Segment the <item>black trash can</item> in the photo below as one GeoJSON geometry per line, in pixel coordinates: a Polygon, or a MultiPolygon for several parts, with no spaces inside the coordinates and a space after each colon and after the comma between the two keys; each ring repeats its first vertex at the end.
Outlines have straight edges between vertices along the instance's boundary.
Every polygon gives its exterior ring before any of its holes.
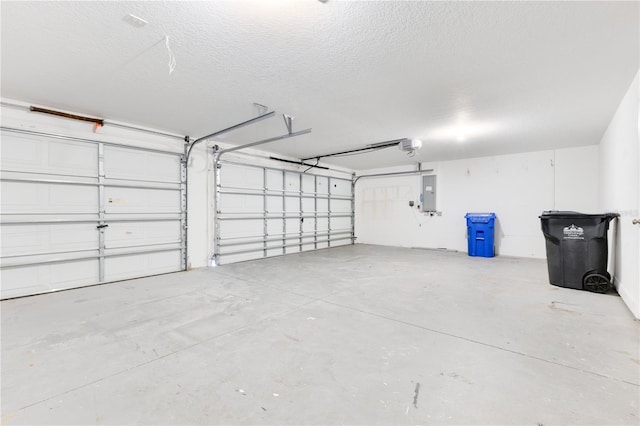
{"type": "Polygon", "coordinates": [[[606,293],[610,286],[610,276],[607,271],[608,255],[607,233],[610,221],[619,215],[615,213],[595,214],[585,214],[567,211],[544,211],[540,217],[542,231],[546,240],[546,250],[549,278],[550,283],[557,286],[606,293]]]}

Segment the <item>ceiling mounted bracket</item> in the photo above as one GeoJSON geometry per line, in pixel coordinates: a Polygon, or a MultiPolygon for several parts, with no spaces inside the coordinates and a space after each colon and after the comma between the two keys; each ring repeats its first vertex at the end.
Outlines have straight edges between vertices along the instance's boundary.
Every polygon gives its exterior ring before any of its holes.
{"type": "Polygon", "coordinates": [[[283,114],[283,118],[289,134],[292,134],[292,122],[294,118],[295,117],[290,116],[286,114],[283,114]]]}
{"type": "Polygon", "coordinates": [[[269,108],[268,107],[268,106],[255,102],[254,101],[253,105],[257,110],[258,111],[258,115],[261,115],[267,112],[269,108]]]}

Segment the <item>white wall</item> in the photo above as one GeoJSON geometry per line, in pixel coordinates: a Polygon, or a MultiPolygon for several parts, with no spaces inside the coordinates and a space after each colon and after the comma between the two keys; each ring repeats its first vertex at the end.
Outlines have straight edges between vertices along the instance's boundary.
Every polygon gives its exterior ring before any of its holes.
{"type": "Polygon", "coordinates": [[[188,183],[188,197],[187,201],[188,211],[188,227],[187,231],[188,251],[187,269],[207,266],[212,250],[210,237],[213,227],[210,220],[210,213],[212,209],[213,198],[210,194],[213,189],[211,177],[212,165],[211,149],[208,143],[204,141],[194,147],[187,163],[188,183]]]}
{"type": "Polygon", "coordinates": [[[639,96],[640,90],[638,73],[635,77],[600,142],[600,167],[602,171],[600,182],[600,205],[603,210],[618,212],[620,217],[615,228],[615,238],[613,244],[611,267],[617,290],[634,315],[640,319],[640,226],[632,224],[632,219],[640,217],[639,206],[640,180],[638,171],[640,167],[639,138],[639,96]]]}
{"type": "MultiPolygon", "coordinates": [[[[428,216],[409,206],[409,201],[419,204],[421,178],[417,176],[392,177],[360,179],[356,187],[356,242],[407,247],[442,248],[467,252],[465,213],[470,212],[493,212],[497,213],[496,235],[496,255],[545,258],[545,246],[538,216],[545,210],[558,209],[593,212],[598,209],[598,146],[585,147],[430,163],[422,163],[422,169],[433,169],[437,177],[437,210],[442,211],[442,216],[428,216]]],[[[357,173],[362,174],[384,172],[377,170],[357,173]]]]}

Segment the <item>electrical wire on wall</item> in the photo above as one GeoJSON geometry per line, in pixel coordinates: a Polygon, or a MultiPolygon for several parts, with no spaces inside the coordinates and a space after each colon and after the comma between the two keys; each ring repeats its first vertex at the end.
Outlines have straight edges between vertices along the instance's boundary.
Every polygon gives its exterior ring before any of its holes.
{"type": "MultiPolygon", "coordinates": [[[[171,48],[170,39],[169,35],[165,35],[164,38],[165,44],[168,54],[169,59],[168,63],[169,75],[170,75],[175,71],[176,67],[176,59],[174,54],[171,48]]],[[[133,14],[129,14],[124,17],[124,21],[137,28],[142,28],[149,24],[149,21],[139,16],[133,14]]],[[[162,39],[160,39],[155,45],[161,43],[162,39]]]]}
{"type": "Polygon", "coordinates": [[[170,46],[170,42],[169,37],[167,34],[165,37],[165,43],[168,53],[169,57],[169,61],[168,65],[169,69],[169,75],[171,75],[174,71],[176,67],[176,60],[175,55],[174,55],[170,46]]]}
{"type": "Polygon", "coordinates": [[[432,221],[435,216],[433,215],[421,215],[417,212],[418,208],[414,207],[420,205],[415,203],[417,202],[415,200],[413,201],[414,205],[410,207],[411,211],[415,221],[418,226],[419,227],[423,226],[422,225],[432,221]],[[426,220],[420,220],[420,216],[424,216],[426,220]]]}

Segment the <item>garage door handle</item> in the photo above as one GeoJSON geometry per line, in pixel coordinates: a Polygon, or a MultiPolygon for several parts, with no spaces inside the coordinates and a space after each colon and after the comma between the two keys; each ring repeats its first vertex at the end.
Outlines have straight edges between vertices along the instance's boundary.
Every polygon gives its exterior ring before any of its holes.
{"type": "Polygon", "coordinates": [[[100,229],[105,228],[109,226],[108,224],[102,224],[104,225],[99,225],[95,228],[100,229]]]}

